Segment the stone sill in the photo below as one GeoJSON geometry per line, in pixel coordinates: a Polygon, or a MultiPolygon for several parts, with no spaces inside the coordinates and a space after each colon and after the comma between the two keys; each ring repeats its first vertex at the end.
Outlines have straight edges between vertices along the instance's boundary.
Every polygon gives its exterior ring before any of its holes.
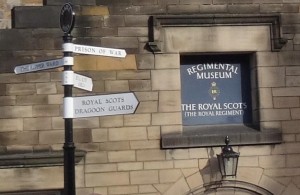
{"type": "MultiPolygon", "coordinates": [[[[24,153],[4,154],[0,154],[0,169],[9,168],[18,168],[39,167],[60,166],[62,166],[64,162],[64,152],[62,151],[54,151],[50,152],[46,152],[24,153]]],[[[79,151],[75,151],[75,163],[79,163],[84,156],[85,156],[86,152],[78,150],[79,151]]]]}
{"type": "Polygon", "coordinates": [[[227,125],[217,126],[192,126],[184,127],[183,133],[169,134],[162,135],[161,141],[161,145],[163,149],[187,148],[198,147],[213,147],[224,146],[225,136],[229,136],[230,140],[230,145],[234,146],[235,145],[241,146],[242,145],[250,145],[273,144],[278,144],[282,142],[282,133],[277,129],[272,129],[261,131],[257,130],[252,127],[241,125],[227,125]]]}

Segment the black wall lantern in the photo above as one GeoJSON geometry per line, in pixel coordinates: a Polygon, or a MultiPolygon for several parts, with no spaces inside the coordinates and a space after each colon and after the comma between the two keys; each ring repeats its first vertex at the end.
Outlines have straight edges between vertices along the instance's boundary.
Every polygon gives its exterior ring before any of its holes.
{"type": "Polygon", "coordinates": [[[228,136],[226,136],[225,141],[226,146],[222,147],[222,153],[217,155],[219,166],[219,167],[222,177],[231,176],[236,176],[238,163],[239,153],[233,151],[232,147],[228,145],[230,141],[228,136]]]}

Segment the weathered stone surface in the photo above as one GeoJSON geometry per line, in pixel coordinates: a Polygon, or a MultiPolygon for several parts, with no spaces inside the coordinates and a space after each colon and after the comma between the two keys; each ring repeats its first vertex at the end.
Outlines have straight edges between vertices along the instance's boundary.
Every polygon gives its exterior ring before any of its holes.
{"type": "Polygon", "coordinates": [[[57,28],[60,26],[59,23],[59,19],[61,8],[60,6],[44,6],[38,7],[34,6],[30,7],[26,7],[22,6],[23,7],[15,7],[12,11],[14,16],[13,25],[14,28],[57,28]]]}
{"type": "Polygon", "coordinates": [[[44,5],[64,5],[64,4],[69,2],[75,5],[96,5],[96,0],[44,0],[44,5]]]}

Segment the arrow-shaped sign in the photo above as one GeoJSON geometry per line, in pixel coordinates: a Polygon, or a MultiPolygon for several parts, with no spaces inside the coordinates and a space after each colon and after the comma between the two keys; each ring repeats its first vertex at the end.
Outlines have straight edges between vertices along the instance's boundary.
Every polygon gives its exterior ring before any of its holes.
{"type": "Polygon", "coordinates": [[[27,64],[15,67],[14,71],[16,75],[17,74],[20,74],[25,73],[38,71],[43,70],[56,68],[60,67],[64,65],[64,59],[54,59],[56,60],[52,60],[40,62],[29,64],[27,64]]]}
{"type": "Polygon", "coordinates": [[[74,73],[74,87],[89,91],[92,91],[93,85],[92,79],[88,77],[74,73]]]}
{"type": "MultiPolygon", "coordinates": [[[[134,113],[139,103],[134,93],[122,93],[118,94],[112,94],[106,95],[92,96],[74,97],[73,100],[73,107],[74,105],[73,114],[73,118],[89,117],[100,116],[114,115],[125,114],[130,114],[134,113]]],[[[68,111],[71,112],[73,111],[68,111]]]]}
{"type": "Polygon", "coordinates": [[[85,45],[81,45],[73,44],[73,52],[76,53],[81,54],[98,55],[103,56],[116,57],[123,58],[127,55],[125,50],[123,49],[117,49],[101,47],[89,46],[85,45]]]}

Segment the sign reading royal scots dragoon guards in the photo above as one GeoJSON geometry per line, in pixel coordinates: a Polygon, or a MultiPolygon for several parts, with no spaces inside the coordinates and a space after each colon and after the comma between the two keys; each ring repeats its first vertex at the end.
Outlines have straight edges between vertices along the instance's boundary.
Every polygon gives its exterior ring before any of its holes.
{"type": "Polygon", "coordinates": [[[252,113],[249,65],[238,55],[229,55],[218,57],[214,55],[209,56],[191,57],[187,60],[188,57],[182,59],[181,68],[182,90],[182,105],[183,125],[203,125],[226,124],[248,124],[252,123],[252,113]]]}

